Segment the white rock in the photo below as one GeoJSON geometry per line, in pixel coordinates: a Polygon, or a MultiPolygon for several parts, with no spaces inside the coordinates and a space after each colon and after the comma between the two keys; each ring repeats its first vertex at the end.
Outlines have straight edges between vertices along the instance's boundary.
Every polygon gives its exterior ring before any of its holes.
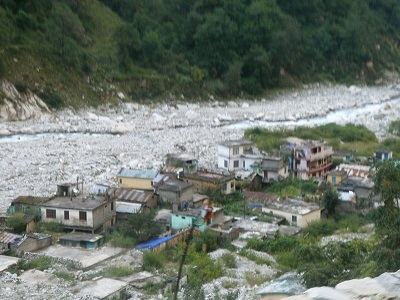
{"type": "Polygon", "coordinates": [[[124,94],[122,92],[118,92],[117,95],[119,99],[124,100],[125,98],[124,94]]]}

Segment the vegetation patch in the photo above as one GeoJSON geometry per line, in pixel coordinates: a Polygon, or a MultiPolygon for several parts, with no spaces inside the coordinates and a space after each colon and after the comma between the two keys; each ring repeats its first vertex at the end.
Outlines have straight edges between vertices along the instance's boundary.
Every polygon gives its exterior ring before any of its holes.
{"type": "Polygon", "coordinates": [[[269,152],[280,152],[280,146],[286,143],[285,139],[294,136],[302,139],[311,140],[325,140],[336,150],[342,150],[357,151],[357,155],[362,155],[371,156],[376,148],[379,146],[378,140],[372,131],[361,125],[347,124],[342,126],[334,123],[333,123],[311,128],[307,127],[299,127],[289,130],[285,130],[271,131],[266,129],[256,128],[246,130],[245,137],[253,141],[257,146],[261,150],[269,152]]]}
{"type": "Polygon", "coordinates": [[[59,278],[63,279],[70,282],[74,282],[75,280],[74,276],[71,273],[62,271],[56,271],[58,272],[54,272],[54,276],[55,275],[59,278]]]}
{"type": "Polygon", "coordinates": [[[109,278],[118,278],[128,276],[134,273],[134,271],[132,268],[123,266],[110,266],[106,268],[100,273],[101,276],[109,278]]]}
{"type": "Polygon", "coordinates": [[[223,261],[225,267],[228,268],[237,268],[237,264],[236,259],[234,255],[229,253],[226,253],[221,256],[221,260],[223,261]]]}
{"type": "Polygon", "coordinates": [[[164,256],[165,252],[161,251],[160,252],[156,251],[146,251],[143,255],[143,266],[144,270],[149,271],[151,272],[156,270],[160,270],[165,266],[167,262],[167,258],[164,256]]]}

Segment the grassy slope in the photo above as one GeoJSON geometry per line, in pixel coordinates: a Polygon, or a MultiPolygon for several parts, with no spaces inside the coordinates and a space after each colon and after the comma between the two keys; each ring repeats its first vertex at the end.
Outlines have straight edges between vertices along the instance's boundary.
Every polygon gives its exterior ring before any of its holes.
{"type": "Polygon", "coordinates": [[[84,24],[86,35],[89,41],[88,46],[82,49],[87,58],[91,71],[89,75],[91,79],[90,85],[87,80],[88,76],[76,68],[69,68],[61,65],[53,59],[48,57],[42,49],[42,43],[47,43],[42,32],[38,31],[22,31],[17,28],[4,9],[0,6],[0,25],[3,32],[7,32],[5,49],[1,49],[4,63],[6,70],[4,78],[14,83],[22,83],[36,92],[47,91],[58,94],[66,103],[74,106],[89,105],[95,105],[110,101],[116,98],[114,90],[111,86],[112,79],[119,75],[114,73],[118,68],[116,56],[116,44],[113,38],[113,33],[117,26],[121,25],[123,21],[107,7],[97,1],[82,0],[88,16],[84,24]]]}

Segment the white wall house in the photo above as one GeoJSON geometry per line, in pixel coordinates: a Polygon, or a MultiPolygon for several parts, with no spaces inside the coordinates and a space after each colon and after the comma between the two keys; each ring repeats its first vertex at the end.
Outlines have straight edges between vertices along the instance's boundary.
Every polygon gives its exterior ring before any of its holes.
{"type": "Polygon", "coordinates": [[[286,200],[276,201],[269,204],[262,208],[262,212],[272,214],[272,215],[285,218],[291,225],[296,226],[303,228],[307,226],[311,221],[318,220],[320,219],[322,208],[320,208],[318,204],[314,203],[308,203],[301,200],[291,199],[284,199],[286,200]]]}
{"type": "Polygon", "coordinates": [[[115,225],[116,207],[115,199],[106,199],[103,197],[94,196],[84,197],[79,196],[77,197],[56,197],[40,205],[41,217],[42,222],[55,222],[61,224],[66,229],[90,232],[100,232],[110,227],[115,225]]]}
{"type": "Polygon", "coordinates": [[[218,144],[217,155],[218,153],[218,168],[226,170],[233,172],[237,170],[249,170],[250,166],[256,162],[261,163],[261,156],[258,150],[251,141],[239,140],[233,141],[226,141],[218,144]]]}

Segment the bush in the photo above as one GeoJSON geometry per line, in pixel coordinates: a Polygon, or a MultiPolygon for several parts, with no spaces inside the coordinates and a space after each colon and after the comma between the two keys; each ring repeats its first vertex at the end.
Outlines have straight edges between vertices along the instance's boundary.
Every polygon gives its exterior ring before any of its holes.
{"type": "Polygon", "coordinates": [[[21,82],[16,82],[15,85],[14,85],[17,90],[20,94],[23,94],[27,92],[28,90],[28,86],[25,84],[21,82]]]}
{"type": "Polygon", "coordinates": [[[147,281],[143,287],[143,291],[144,289],[147,293],[154,294],[158,293],[159,291],[165,287],[166,283],[163,281],[147,281]]]}
{"type": "Polygon", "coordinates": [[[226,268],[237,268],[237,264],[235,256],[231,254],[227,253],[221,256],[221,258],[226,268]]]}
{"type": "Polygon", "coordinates": [[[276,254],[274,253],[287,252],[293,250],[297,247],[299,243],[296,237],[285,235],[278,234],[272,239],[267,240],[267,248],[270,252],[276,254]]]}
{"type": "Polygon", "coordinates": [[[65,231],[63,227],[60,223],[54,222],[41,222],[36,225],[38,231],[47,231],[60,233],[65,231]]]}
{"type": "Polygon", "coordinates": [[[113,246],[122,248],[126,248],[131,249],[134,245],[135,247],[136,242],[134,238],[128,236],[124,236],[118,232],[114,232],[111,236],[111,240],[110,242],[113,246]]]}
{"type": "Polygon", "coordinates": [[[310,222],[307,227],[303,229],[304,236],[307,238],[318,238],[332,234],[338,228],[334,219],[320,219],[322,220],[314,221],[310,222]]]}
{"type": "Polygon", "coordinates": [[[5,76],[6,72],[6,68],[3,60],[1,56],[0,57],[0,78],[3,78],[5,76]]]}
{"type": "Polygon", "coordinates": [[[158,252],[148,251],[144,253],[143,258],[143,266],[144,270],[149,271],[159,270],[163,268],[166,263],[167,260],[165,256],[164,257],[164,252],[158,252]]]}
{"type": "Polygon", "coordinates": [[[74,276],[68,272],[58,271],[60,272],[54,272],[54,276],[55,275],[59,278],[64,279],[64,280],[72,282],[75,281],[74,276]]]}
{"type": "Polygon", "coordinates": [[[39,92],[39,97],[51,108],[58,109],[62,108],[65,104],[63,99],[56,93],[55,92],[53,93],[41,92],[40,94],[39,92]]]}
{"type": "Polygon", "coordinates": [[[205,230],[201,235],[193,239],[193,243],[195,244],[196,251],[201,252],[202,250],[203,244],[207,244],[207,252],[211,252],[217,249],[217,234],[214,232],[210,230],[205,230]]]}
{"type": "Polygon", "coordinates": [[[101,275],[104,277],[111,278],[115,278],[124,277],[133,274],[134,270],[131,268],[123,266],[110,266],[101,272],[101,275]]]}
{"type": "Polygon", "coordinates": [[[13,228],[13,231],[18,234],[19,234],[25,231],[26,229],[26,224],[24,216],[22,213],[18,213],[11,216],[11,217],[7,219],[6,224],[7,227],[13,228]]]}
{"type": "Polygon", "coordinates": [[[263,256],[257,255],[254,251],[247,249],[241,249],[239,253],[239,255],[240,255],[247,258],[248,259],[254,261],[256,264],[261,265],[271,265],[271,261],[267,258],[261,257],[263,256]]]}

